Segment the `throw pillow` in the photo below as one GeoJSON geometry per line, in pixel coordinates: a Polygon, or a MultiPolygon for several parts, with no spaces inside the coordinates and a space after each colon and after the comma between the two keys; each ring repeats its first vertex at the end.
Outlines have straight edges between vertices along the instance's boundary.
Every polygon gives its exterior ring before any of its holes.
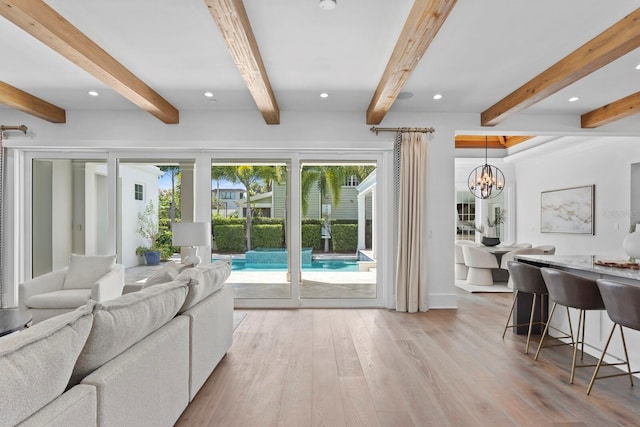
{"type": "Polygon", "coordinates": [[[154,285],[158,284],[165,283],[172,281],[178,276],[179,270],[177,264],[173,261],[167,261],[161,268],[157,270],[150,276],[146,280],[143,285],[143,288],[154,285]]]}
{"type": "Polygon", "coordinates": [[[143,289],[144,288],[154,285],[166,283],[170,282],[175,279],[170,272],[166,271],[159,270],[157,271],[147,278],[143,285],[143,289]]]}
{"type": "Polygon", "coordinates": [[[82,289],[91,288],[94,283],[113,269],[116,262],[116,255],[98,256],[90,256],[71,254],[70,262],[63,286],[64,289],[82,289]]]}
{"type": "Polygon", "coordinates": [[[136,292],[129,293],[115,299],[96,304],[94,308],[94,319],[90,334],[74,368],[70,383],[74,385],[87,375],[92,372],[168,322],[175,316],[184,302],[187,292],[187,283],[175,281],[148,287],[136,292]]]}
{"type": "Polygon", "coordinates": [[[74,311],[50,318],[20,332],[0,338],[0,426],[16,425],[46,405],[64,392],[70,379],[73,368],[91,330],[93,302],[90,302],[74,311]]]}
{"type": "Polygon", "coordinates": [[[185,301],[179,313],[184,312],[221,288],[231,273],[231,264],[226,261],[217,261],[212,264],[199,266],[184,271],[175,279],[178,280],[188,281],[189,285],[189,291],[185,301]]]}

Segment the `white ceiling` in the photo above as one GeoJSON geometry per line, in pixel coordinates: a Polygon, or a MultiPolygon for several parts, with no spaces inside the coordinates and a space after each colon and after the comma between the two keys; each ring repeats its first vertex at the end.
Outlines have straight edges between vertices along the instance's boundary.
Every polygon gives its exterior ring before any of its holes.
{"type": "MultiPolygon", "coordinates": [[[[638,0],[459,0],[403,90],[415,94],[411,99],[396,100],[391,111],[406,112],[453,112],[480,113],[638,7],[638,0]],[[445,97],[438,102],[432,99],[434,93],[442,93],[445,97]]],[[[363,117],[412,5],[413,0],[339,0],[335,10],[325,12],[318,7],[318,0],[244,0],[245,6],[281,111],[361,111],[363,117]],[[322,100],[318,94],[326,90],[330,97],[322,100]]],[[[48,0],[47,3],[176,107],[180,110],[236,111],[257,109],[203,0],[48,0]],[[215,93],[215,104],[202,95],[207,89],[215,93]]],[[[0,80],[68,110],[89,109],[137,109],[134,105],[69,61],[42,44],[0,16],[0,80]],[[89,97],[86,92],[93,89],[100,92],[100,97],[89,97]]],[[[640,53],[638,49],[528,109],[533,114],[581,114],[640,90],[640,53]],[[580,96],[580,100],[571,104],[567,101],[570,96],[580,96]]]]}

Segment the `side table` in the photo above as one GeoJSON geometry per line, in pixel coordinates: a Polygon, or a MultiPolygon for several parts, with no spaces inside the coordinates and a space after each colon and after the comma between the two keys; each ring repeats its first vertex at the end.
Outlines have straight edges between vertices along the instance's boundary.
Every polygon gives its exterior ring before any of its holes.
{"type": "Polygon", "coordinates": [[[23,329],[28,327],[32,320],[32,316],[29,312],[20,310],[16,308],[9,308],[5,309],[0,309],[0,337],[23,329]]]}

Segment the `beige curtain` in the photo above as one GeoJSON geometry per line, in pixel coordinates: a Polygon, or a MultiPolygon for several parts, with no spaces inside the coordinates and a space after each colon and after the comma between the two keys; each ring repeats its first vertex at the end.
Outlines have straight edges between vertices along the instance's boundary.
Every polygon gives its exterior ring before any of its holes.
{"type": "Polygon", "coordinates": [[[426,234],[427,173],[427,160],[428,156],[427,137],[425,133],[411,132],[403,132],[401,137],[400,158],[398,241],[396,285],[396,310],[404,312],[418,312],[421,308],[426,311],[426,246],[425,242],[426,234]]]}

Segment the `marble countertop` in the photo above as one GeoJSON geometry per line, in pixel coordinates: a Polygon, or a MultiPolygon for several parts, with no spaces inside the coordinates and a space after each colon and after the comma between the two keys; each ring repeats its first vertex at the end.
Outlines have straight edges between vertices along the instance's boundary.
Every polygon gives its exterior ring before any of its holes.
{"type": "Polygon", "coordinates": [[[640,270],[635,269],[611,267],[594,264],[596,260],[607,261],[627,261],[619,257],[600,255],[536,255],[525,254],[518,255],[514,258],[529,261],[546,264],[550,266],[562,267],[611,276],[618,277],[640,281],[640,270]]]}

